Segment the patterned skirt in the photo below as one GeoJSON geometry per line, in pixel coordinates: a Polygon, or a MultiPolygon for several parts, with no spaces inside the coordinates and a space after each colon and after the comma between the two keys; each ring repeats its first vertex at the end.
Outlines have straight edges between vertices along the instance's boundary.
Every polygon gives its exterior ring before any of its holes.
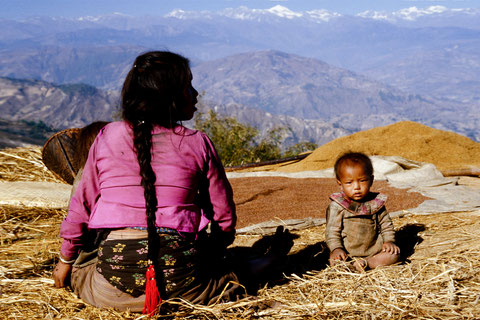
{"type": "MultiPolygon", "coordinates": [[[[92,264],[79,268],[75,268],[79,263],[75,264],[72,274],[72,287],[79,297],[89,303],[98,307],[111,307],[121,310],[142,311],[145,297],[146,269],[148,264],[147,255],[147,232],[142,230],[125,229],[111,231],[106,239],[102,241],[98,249],[98,257],[92,264]]],[[[195,236],[180,234],[173,230],[159,230],[160,242],[158,257],[158,263],[163,272],[164,280],[163,285],[168,299],[181,298],[193,303],[210,304],[224,300],[232,300],[244,295],[244,290],[238,282],[238,277],[226,264],[219,261],[205,261],[197,249],[195,236]]]]}

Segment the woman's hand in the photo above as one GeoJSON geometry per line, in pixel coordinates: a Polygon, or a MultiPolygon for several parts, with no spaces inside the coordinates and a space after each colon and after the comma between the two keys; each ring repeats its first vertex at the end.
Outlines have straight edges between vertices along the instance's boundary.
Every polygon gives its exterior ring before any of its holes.
{"type": "Polygon", "coordinates": [[[330,255],[330,260],[340,260],[344,261],[346,260],[348,256],[346,252],[342,249],[341,248],[337,248],[333,250],[333,251],[330,255]]]}
{"type": "Polygon", "coordinates": [[[70,277],[72,269],[72,265],[59,261],[56,266],[53,272],[53,276],[55,284],[55,287],[59,288],[63,288],[64,287],[70,283],[70,277]]]}
{"type": "Polygon", "coordinates": [[[387,242],[383,244],[382,248],[382,252],[385,252],[391,254],[400,254],[400,248],[397,246],[392,242],[387,242]]]}
{"type": "Polygon", "coordinates": [[[218,249],[222,250],[226,248],[233,243],[233,242],[235,238],[235,230],[234,230],[230,232],[226,232],[222,230],[221,229],[216,222],[212,222],[211,225],[211,230],[210,237],[209,237],[211,240],[213,245],[218,249]]]}

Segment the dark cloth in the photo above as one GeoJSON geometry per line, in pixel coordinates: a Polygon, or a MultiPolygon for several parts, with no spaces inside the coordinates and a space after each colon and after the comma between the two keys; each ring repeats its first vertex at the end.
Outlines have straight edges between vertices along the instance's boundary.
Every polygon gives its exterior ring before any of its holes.
{"type": "MultiPolygon", "coordinates": [[[[134,298],[144,294],[146,282],[146,272],[148,265],[148,243],[147,239],[120,239],[118,240],[106,240],[102,242],[99,248],[99,259],[97,265],[97,271],[102,274],[109,283],[123,292],[131,294],[134,298]]],[[[159,267],[163,270],[165,283],[164,282],[165,290],[168,296],[176,295],[177,290],[187,290],[196,278],[194,267],[198,258],[198,252],[193,246],[189,238],[178,234],[159,233],[159,246],[158,259],[159,267]]]]}
{"type": "MultiPolygon", "coordinates": [[[[72,274],[72,287],[77,295],[86,302],[98,307],[111,307],[121,310],[142,311],[144,299],[147,248],[147,231],[122,229],[112,231],[100,245],[98,258],[83,267],[75,267],[72,274]]],[[[207,245],[215,242],[203,242],[190,234],[160,234],[161,242],[159,254],[159,262],[164,274],[164,287],[167,294],[167,299],[180,298],[195,303],[208,305],[222,301],[233,301],[246,295],[244,287],[240,284],[237,274],[233,271],[243,267],[237,263],[233,263],[220,254],[212,254],[212,248],[207,245]]],[[[82,261],[76,261],[75,266],[83,266],[82,261]]]]}

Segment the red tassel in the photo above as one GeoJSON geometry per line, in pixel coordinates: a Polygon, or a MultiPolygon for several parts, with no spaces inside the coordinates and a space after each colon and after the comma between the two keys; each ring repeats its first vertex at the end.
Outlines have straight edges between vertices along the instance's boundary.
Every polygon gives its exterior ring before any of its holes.
{"type": "Polygon", "coordinates": [[[153,315],[162,301],[156,283],[154,266],[150,265],[147,269],[146,276],[145,301],[144,308],[142,312],[143,314],[147,314],[151,317],[153,315]]]}

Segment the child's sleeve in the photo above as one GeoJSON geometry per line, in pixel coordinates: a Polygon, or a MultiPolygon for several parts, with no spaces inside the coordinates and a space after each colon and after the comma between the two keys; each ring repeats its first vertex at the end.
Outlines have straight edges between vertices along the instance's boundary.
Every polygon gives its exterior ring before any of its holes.
{"type": "Polygon", "coordinates": [[[330,251],[332,251],[338,248],[344,249],[342,239],[343,215],[343,211],[341,207],[334,202],[331,202],[326,212],[326,243],[330,251]]]}
{"type": "Polygon", "coordinates": [[[389,242],[395,242],[395,232],[392,220],[387,210],[385,208],[380,212],[378,214],[378,220],[380,228],[380,232],[383,238],[384,242],[384,243],[389,242]]]}

